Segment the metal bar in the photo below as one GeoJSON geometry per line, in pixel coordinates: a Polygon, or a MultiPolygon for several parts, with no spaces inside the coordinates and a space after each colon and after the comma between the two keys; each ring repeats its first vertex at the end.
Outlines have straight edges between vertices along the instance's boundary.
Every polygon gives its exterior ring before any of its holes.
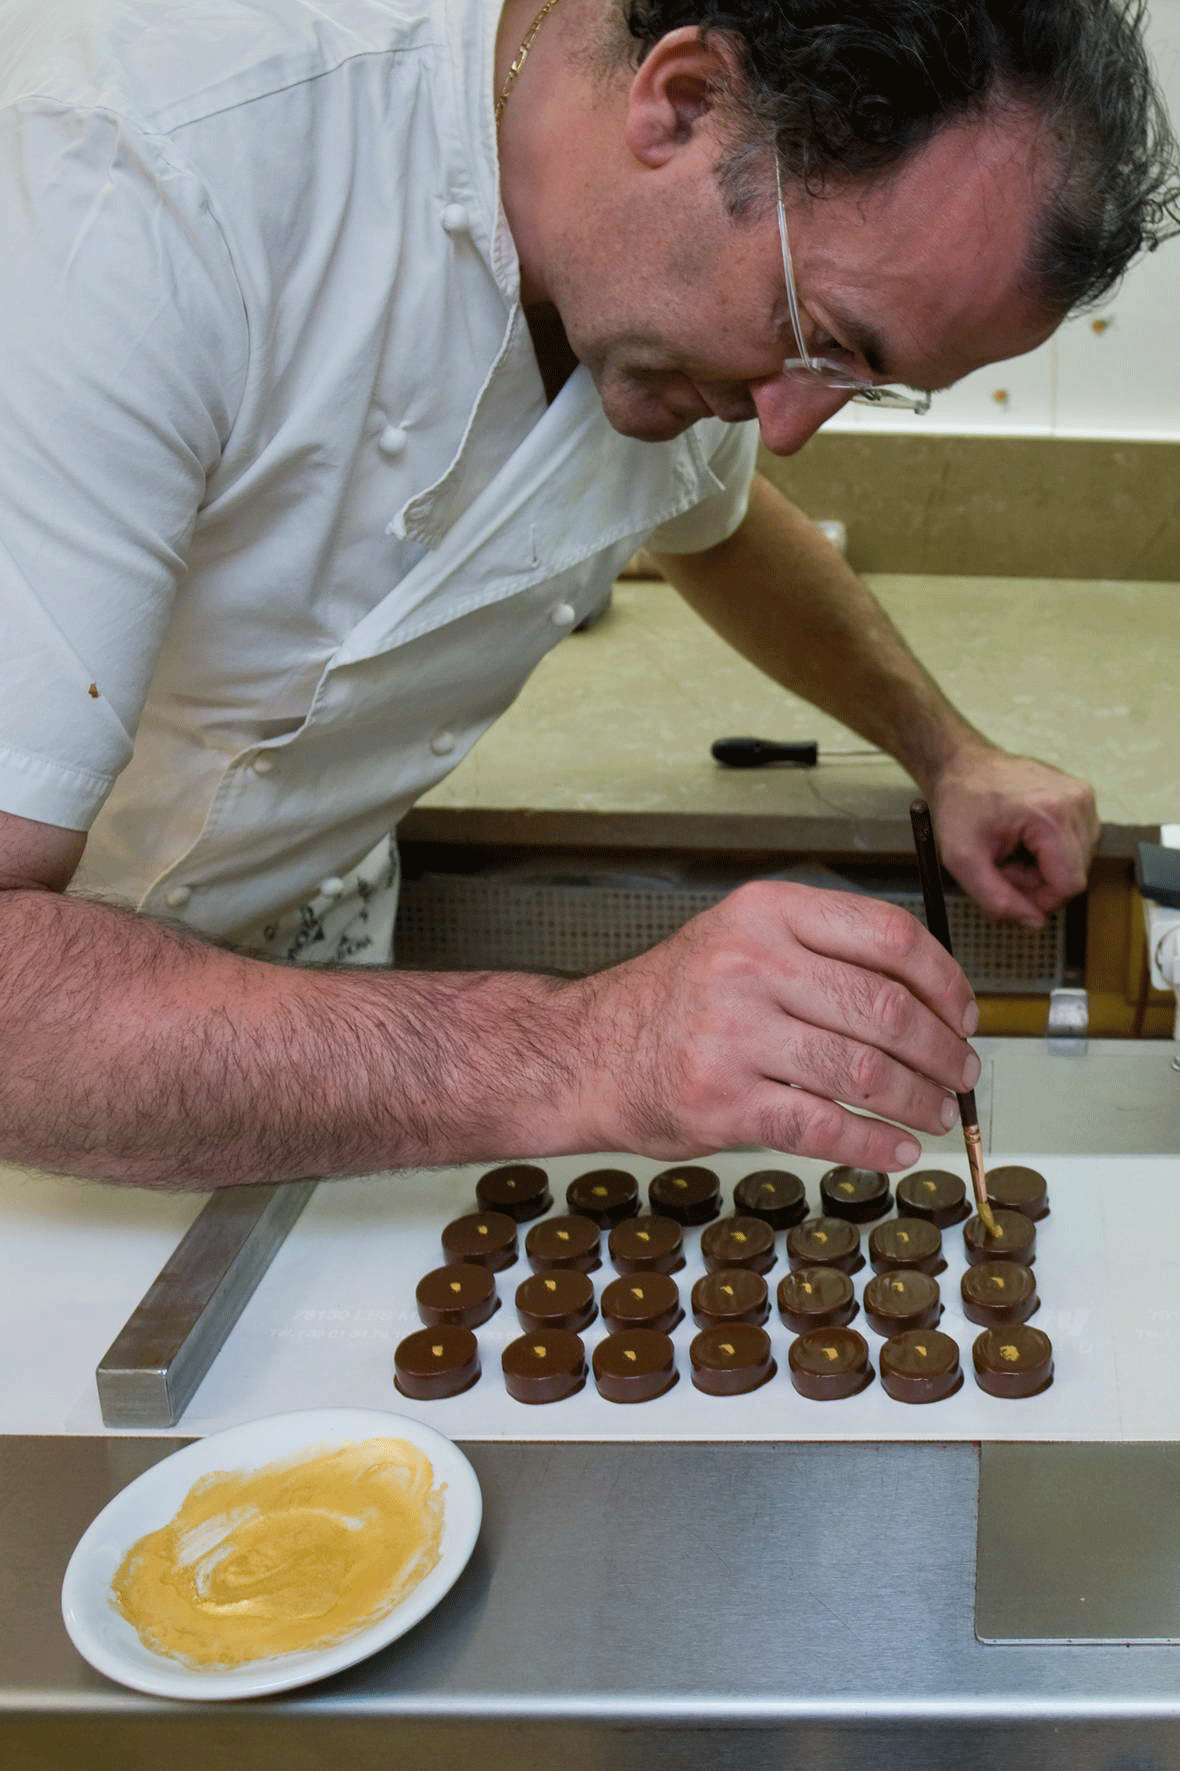
{"type": "Polygon", "coordinates": [[[111,1427],[157,1428],[175,1426],[281,1244],[316,1188],[314,1179],[274,1185],[228,1187],[213,1194],[99,1363],[95,1374],[104,1424],[111,1427]]]}

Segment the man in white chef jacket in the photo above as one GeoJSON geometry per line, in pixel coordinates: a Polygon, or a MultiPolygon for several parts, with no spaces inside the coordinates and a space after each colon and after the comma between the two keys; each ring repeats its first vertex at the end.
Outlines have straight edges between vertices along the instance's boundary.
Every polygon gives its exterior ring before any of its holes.
{"type": "Polygon", "coordinates": [[[0,335],[5,341],[0,443],[0,1157],[144,1184],[218,1184],[517,1154],[624,1148],[670,1158],[742,1141],[890,1170],[915,1160],[919,1133],[954,1122],[953,1090],[974,1084],[976,1012],[966,980],[916,922],[888,905],[776,884],[747,887],[645,956],[588,980],[400,974],[389,967],[399,816],[459,761],[644,543],[695,607],[762,667],[898,756],[933,802],[948,863],[984,906],[1032,924],[1083,885],[1097,827],[1090,790],[1050,768],[996,751],[952,710],[869,596],[799,514],[752,471],[756,441],[790,454],[866,383],[931,388],[1042,341],[1071,302],[1028,270],[1043,215],[1066,179],[1062,125],[1034,103],[984,96],[910,145],[887,173],[802,182],[780,117],[781,228],[770,134],[750,142],[741,41],[650,15],[639,41],[607,3],[463,0],[0,0],[0,335]],[[1036,865],[1002,864],[1023,843],[1036,865]]]}

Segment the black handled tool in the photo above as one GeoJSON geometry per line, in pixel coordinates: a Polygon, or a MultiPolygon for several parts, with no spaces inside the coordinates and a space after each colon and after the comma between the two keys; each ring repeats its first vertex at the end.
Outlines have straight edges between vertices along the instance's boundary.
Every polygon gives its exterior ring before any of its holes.
{"type": "Polygon", "coordinates": [[[748,736],[720,738],[711,744],[711,755],[725,766],[736,768],[752,768],[774,763],[786,763],[803,767],[816,767],[818,760],[818,743],[814,741],[779,742],[748,736]]]}

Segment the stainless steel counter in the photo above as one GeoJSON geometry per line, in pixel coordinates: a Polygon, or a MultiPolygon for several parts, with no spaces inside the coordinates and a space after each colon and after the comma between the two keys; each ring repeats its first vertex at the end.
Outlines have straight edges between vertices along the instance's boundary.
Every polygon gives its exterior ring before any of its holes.
{"type": "MultiPolygon", "coordinates": [[[[234,1766],[416,1771],[606,1771],[898,1771],[990,1771],[1015,1763],[1035,1771],[1180,1771],[1180,1646],[983,1646],[973,1633],[979,1451],[968,1445],[467,1446],[485,1492],[485,1524],[473,1562],[441,1607],[400,1643],[347,1674],[284,1701],[190,1708],[142,1699],[109,1684],[76,1657],[57,1614],[60,1578],[77,1536],[108,1497],[177,1441],[40,1438],[0,1440],[0,1564],[5,1582],[0,1645],[0,1766],[13,1768],[234,1766]]],[[[1133,1152],[1180,1149],[1180,1080],[1167,1046],[1093,1041],[1085,1055],[1058,1058],[1027,1042],[982,1042],[996,1059],[992,1139],[1007,1148],[1133,1152]]],[[[1144,1553],[1158,1559],[1168,1519],[1144,1519],[1144,1553]]],[[[1124,1486],[1115,1501],[1133,1510],[1137,1495],[1124,1486]]]]}

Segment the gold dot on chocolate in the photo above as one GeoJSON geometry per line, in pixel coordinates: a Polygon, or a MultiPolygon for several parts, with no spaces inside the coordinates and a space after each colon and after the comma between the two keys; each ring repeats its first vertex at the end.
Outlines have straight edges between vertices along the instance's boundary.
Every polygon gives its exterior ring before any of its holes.
{"type": "Polygon", "coordinates": [[[608,1190],[600,1184],[590,1190],[595,1197],[604,1198],[608,1196],[608,1190]]]}
{"type": "Polygon", "coordinates": [[[645,1230],[638,1230],[633,1232],[635,1239],[646,1242],[650,1242],[650,1232],[645,1230]]]}
{"type": "Polygon", "coordinates": [[[735,1349],[731,1342],[720,1343],[720,1350],[724,1352],[728,1357],[733,1357],[735,1353],[735,1349]]]}
{"type": "Polygon", "coordinates": [[[629,1348],[623,1350],[625,1359],[633,1362],[637,1360],[637,1355],[635,1351],[629,1348]]]}
{"type": "Polygon", "coordinates": [[[476,1225],[478,1235],[485,1236],[489,1233],[487,1226],[483,1224],[476,1225]]]}
{"type": "Polygon", "coordinates": [[[435,1344],[431,1346],[431,1353],[433,1357],[438,1358],[443,1357],[445,1348],[441,1345],[435,1344]]]}
{"type": "Polygon", "coordinates": [[[817,1230],[814,1234],[814,1240],[819,1243],[825,1243],[829,1240],[827,1233],[821,1230],[817,1230]]]}
{"type": "Polygon", "coordinates": [[[723,1284],[720,1288],[724,1295],[728,1297],[734,1296],[734,1288],[728,1284],[723,1284]]]}
{"type": "Polygon", "coordinates": [[[829,1345],[825,1345],[822,1350],[825,1357],[830,1361],[835,1361],[838,1357],[838,1349],[829,1345]]]}
{"type": "Polygon", "coordinates": [[[457,1281],[451,1281],[449,1284],[449,1288],[452,1292],[459,1293],[462,1289],[461,1283],[457,1281]]]}
{"type": "Polygon", "coordinates": [[[673,1185],[683,1190],[683,1189],[687,1187],[687,1181],[682,1177],[676,1176],[678,1177],[673,1177],[673,1185]]]}
{"type": "Polygon", "coordinates": [[[566,1230],[558,1230],[556,1234],[559,1240],[566,1241],[570,1240],[570,1233],[566,1230]]]}
{"type": "Polygon", "coordinates": [[[533,1354],[538,1358],[543,1359],[547,1357],[548,1349],[544,1344],[534,1343],[532,1347],[533,1354]]]}
{"type": "Polygon", "coordinates": [[[549,1291],[556,1291],[557,1287],[557,1282],[552,1279],[545,1279],[543,1282],[544,1288],[549,1291]]]}
{"type": "Polygon", "coordinates": [[[1010,1344],[1005,1344],[999,1349],[1001,1358],[1010,1363],[1019,1360],[1019,1350],[1014,1346],[1010,1344]]]}

